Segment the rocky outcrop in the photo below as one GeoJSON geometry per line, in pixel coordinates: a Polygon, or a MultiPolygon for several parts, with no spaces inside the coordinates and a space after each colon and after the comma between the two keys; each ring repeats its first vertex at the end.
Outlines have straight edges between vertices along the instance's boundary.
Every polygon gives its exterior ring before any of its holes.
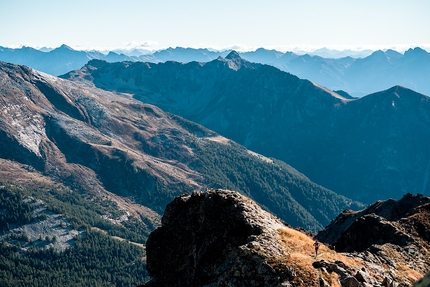
{"type": "Polygon", "coordinates": [[[399,200],[390,199],[385,201],[379,201],[360,211],[345,210],[323,230],[318,233],[317,238],[321,241],[334,246],[337,251],[344,251],[348,252],[357,251],[361,252],[367,249],[374,244],[381,244],[390,243],[403,246],[419,241],[430,243],[428,228],[430,225],[430,217],[426,216],[430,213],[430,197],[422,195],[413,195],[409,193],[399,200]]]}
{"type": "Polygon", "coordinates": [[[374,214],[369,214],[358,218],[348,229],[347,232],[343,233],[335,243],[334,245],[336,250],[346,252],[358,251],[360,252],[365,250],[374,244],[392,243],[401,246],[406,246],[406,245],[414,242],[413,238],[400,228],[396,224],[386,220],[384,218],[374,214]]]}
{"type": "Polygon", "coordinates": [[[286,268],[280,269],[266,262],[268,258],[283,257],[288,256],[276,239],[277,230],[284,226],[282,222],[261,209],[258,205],[247,198],[235,192],[220,190],[211,190],[204,193],[197,192],[190,195],[185,195],[178,197],[168,205],[162,220],[162,226],[152,233],[147,242],[147,270],[157,283],[153,286],[277,286],[295,275],[295,270],[286,268]]]}
{"type": "MultiPolygon", "coordinates": [[[[430,248],[429,232],[430,224],[430,196],[406,194],[401,200],[395,200],[379,201],[363,210],[357,211],[346,210],[335,219],[325,229],[318,233],[317,238],[321,241],[332,246],[337,252],[346,252],[356,258],[360,258],[372,264],[379,265],[383,264],[389,269],[391,274],[398,274],[398,270],[408,266],[413,267],[414,271],[423,274],[430,269],[430,258],[428,252],[430,248]]],[[[387,280],[395,280],[395,276],[387,276],[387,280]]],[[[408,285],[408,280],[403,280],[404,284],[408,285]]],[[[415,279],[420,278],[415,275],[415,279]]]]}
{"type": "Polygon", "coordinates": [[[408,237],[405,232],[397,234],[399,225],[375,215],[367,215],[360,219],[355,229],[363,228],[363,234],[375,239],[379,233],[381,243],[387,240],[386,236],[394,235],[394,240],[382,245],[373,244],[361,252],[354,251],[338,253],[324,245],[320,246],[316,256],[313,246],[314,240],[304,233],[290,228],[278,219],[260,208],[255,202],[246,197],[235,192],[224,190],[210,190],[180,196],[167,206],[162,221],[162,226],[151,233],[147,242],[147,268],[152,280],[144,286],[164,287],[187,286],[338,286],[346,287],[391,286],[403,287],[410,286],[421,277],[430,266],[430,260],[425,253],[427,246],[413,236],[408,237]]]}

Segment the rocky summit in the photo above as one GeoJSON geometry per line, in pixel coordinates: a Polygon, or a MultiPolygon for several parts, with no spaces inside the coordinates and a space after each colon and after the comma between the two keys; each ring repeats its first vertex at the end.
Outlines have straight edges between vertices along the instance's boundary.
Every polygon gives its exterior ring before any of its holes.
{"type": "MultiPolygon", "coordinates": [[[[152,278],[145,286],[333,286],[411,286],[415,283],[422,285],[426,278],[422,278],[430,266],[428,239],[418,230],[426,230],[422,218],[428,218],[428,197],[407,195],[399,202],[394,201],[380,202],[356,214],[362,214],[371,224],[363,226],[361,217],[351,220],[350,226],[357,225],[357,229],[362,228],[362,234],[379,235],[379,239],[363,251],[355,245],[345,248],[345,252],[334,251],[330,243],[320,243],[316,254],[314,243],[314,238],[302,231],[293,228],[259,207],[254,201],[233,191],[212,189],[206,192],[198,192],[177,197],[166,207],[161,226],[151,233],[147,242],[147,269],[152,278]],[[378,214],[365,214],[370,210],[379,210],[378,214]],[[386,234],[387,230],[393,235],[393,240],[386,234]],[[407,226],[411,227],[409,231],[403,230],[407,226]],[[381,224],[374,224],[379,220],[381,224]]],[[[335,238],[345,234],[334,231],[330,226],[317,237],[325,239],[330,232],[335,232],[335,238]]],[[[345,213],[340,216],[345,219],[345,213]]],[[[354,214],[351,210],[346,213],[354,214]]]]}
{"type": "Polygon", "coordinates": [[[284,258],[287,253],[276,239],[279,229],[285,227],[282,222],[261,209],[257,204],[245,197],[235,192],[220,190],[212,190],[206,193],[195,193],[178,197],[168,206],[162,219],[162,227],[154,231],[150,236],[147,242],[147,256],[148,270],[156,281],[147,286],[214,286],[234,284],[234,286],[271,286],[294,275],[294,270],[286,268],[278,268],[274,265],[269,263],[264,259],[271,258],[284,258]]]}

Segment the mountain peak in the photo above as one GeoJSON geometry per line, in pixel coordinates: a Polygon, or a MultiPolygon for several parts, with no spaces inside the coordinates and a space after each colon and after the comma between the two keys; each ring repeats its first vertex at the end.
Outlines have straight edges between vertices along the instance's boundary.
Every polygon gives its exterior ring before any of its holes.
{"type": "Polygon", "coordinates": [[[405,56],[426,56],[430,54],[425,50],[419,47],[414,47],[416,48],[411,48],[404,53],[405,56]]]}
{"type": "Polygon", "coordinates": [[[406,87],[400,85],[396,85],[386,90],[380,92],[378,93],[385,94],[394,94],[406,96],[412,96],[412,95],[421,97],[422,96],[426,96],[424,95],[406,87]]]}
{"type": "Polygon", "coordinates": [[[64,53],[75,52],[75,50],[69,46],[64,44],[52,50],[52,52],[57,53],[64,53]]]}
{"type": "Polygon", "coordinates": [[[249,64],[248,60],[245,59],[240,56],[239,53],[233,50],[224,58],[217,58],[220,60],[226,63],[230,69],[237,71],[243,67],[251,67],[247,64],[249,64]]]}
{"type": "Polygon", "coordinates": [[[384,57],[387,55],[381,50],[376,50],[378,51],[374,51],[369,57],[384,57]]]}
{"type": "Polygon", "coordinates": [[[399,58],[403,56],[402,54],[392,49],[389,49],[385,51],[385,55],[386,54],[390,57],[399,58]]]}
{"type": "Polygon", "coordinates": [[[74,49],[69,46],[65,44],[63,44],[58,48],[56,49],[63,50],[69,50],[73,51],[74,49]]]}
{"type": "Polygon", "coordinates": [[[108,56],[119,56],[120,54],[113,51],[109,51],[108,56]]]}
{"type": "Polygon", "coordinates": [[[234,50],[232,50],[225,58],[230,60],[241,59],[242,59],[238,52],[237,52],[234,50]]]}

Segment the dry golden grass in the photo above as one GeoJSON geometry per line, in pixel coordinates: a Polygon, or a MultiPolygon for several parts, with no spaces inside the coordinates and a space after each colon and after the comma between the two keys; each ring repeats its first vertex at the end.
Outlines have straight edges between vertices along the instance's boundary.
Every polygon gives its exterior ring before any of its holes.
{"type": "Polygon", "coordinates": [[[397,269],[398,271],[399,277],[409,279],[409,281],[414,283],[422,277],[423,277],[423,274],[417,271],[412,269],[409,267],[405,265],[397,265],[397,269]]]}
{"type": "Polygon", "coordinates": [[[291,258],[297,258],[298,261],[308,265],[312,265],[315,260],[324,260],[329,262],[333,262],[337,260],[341,261],[347,265],[353,268],[361,269],[363,266],[363,262],[360,260],[345,256],[332,250],[325,245],[321,243],[319,249],[317,258],[315,258],[314,240],[305,234],[299,231],[289,228],[279,229],[279,234],[287,252],[291,254],[291,258]]]}
{"type": "MultiPolygon", "coordinates": [[[[285,250],[290,255],[285,258],[277,258],[277,264],[292,267],[297,271],[297,277],[304,279],[299,286],[319,286],[319,278],[321,277],[331,284],[331,286],[340,286],[339,282],[339,278],[337,274],[333,273],[328,274],[316,269],[312,265],[313,262],[321,260],[328,262],[340,261],[357,271],[365,267],[370,274],[382,282],[383,278],[383,274],[379,274],[380,269],[376,270],[369,264],[358,258],[353,258],[337,252],[320,243],[320,245],[317,258],[315,257],[314,240],[302,232],[289,228],[283,228],[278,230],[279,240],[285,250]]],[[[396,250],[387,247],[383,247],[384,251],[397,263],[397,277],[399,282],[414,282],[424,275],[407,265],[407,263],[396,250]]],[[[388,272],[389,268],[386,266],[381,266],[388,272]]]]}
{"type": "Polygon", "coordinates": [[[320,271],[311,265],[317,260],[324,260],[328,262],[341,261],[352,268],[358,270],[365,266],[361,260],[351,258],[338,253],[321,244],[320,245],[317,258],[315,257],[314,240],[305,234],[296,230],[289,228],[284,228],[279,230],[279,238],[281,243],[289,255],[288,257],[280,260],[284,264],[293,267],[297,272],[298,277],[303,279],[301,286],[319,286],[319,278],[322,277],[333,286],[340,286],[337,273],[332,273],[328,274],[320,271]]]}
{"type": "Polygon", "coordinates": [[[24,165],[17,162],[7,160],[3,159],[0,159],[0,181],[7,182],[13,180],[14,184],[19,184],[30,188],[49,189],[60,184],[54,182],[50,178],[43,175],[35,170],[31,171],[24,165]]]}

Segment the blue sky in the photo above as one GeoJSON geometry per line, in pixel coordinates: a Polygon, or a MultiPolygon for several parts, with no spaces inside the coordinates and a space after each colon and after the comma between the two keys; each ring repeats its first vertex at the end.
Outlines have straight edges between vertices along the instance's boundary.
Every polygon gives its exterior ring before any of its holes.
{"type": "Polygon", "coordinates": [[[417,46],[430,50],[430,0],[424,0],[276,0],[255,1],[231,0],[206,1],[186,0],[181,1],[165,0],[151,1],[143,0],[0,0],[0,46],[13,47],[27,46],[38,47],[57,47],[64,43],[75,49],[110,49],[138,47],[145,47],[150,50],[155,50],[170,47],[202,47],[218,49],[233,48],[240,50],[252,50],[261,47],[283,51],[300,49],[309,51],[322,47],[341,49],[381,49],[394,48],[401,50],[417,46]]]}

